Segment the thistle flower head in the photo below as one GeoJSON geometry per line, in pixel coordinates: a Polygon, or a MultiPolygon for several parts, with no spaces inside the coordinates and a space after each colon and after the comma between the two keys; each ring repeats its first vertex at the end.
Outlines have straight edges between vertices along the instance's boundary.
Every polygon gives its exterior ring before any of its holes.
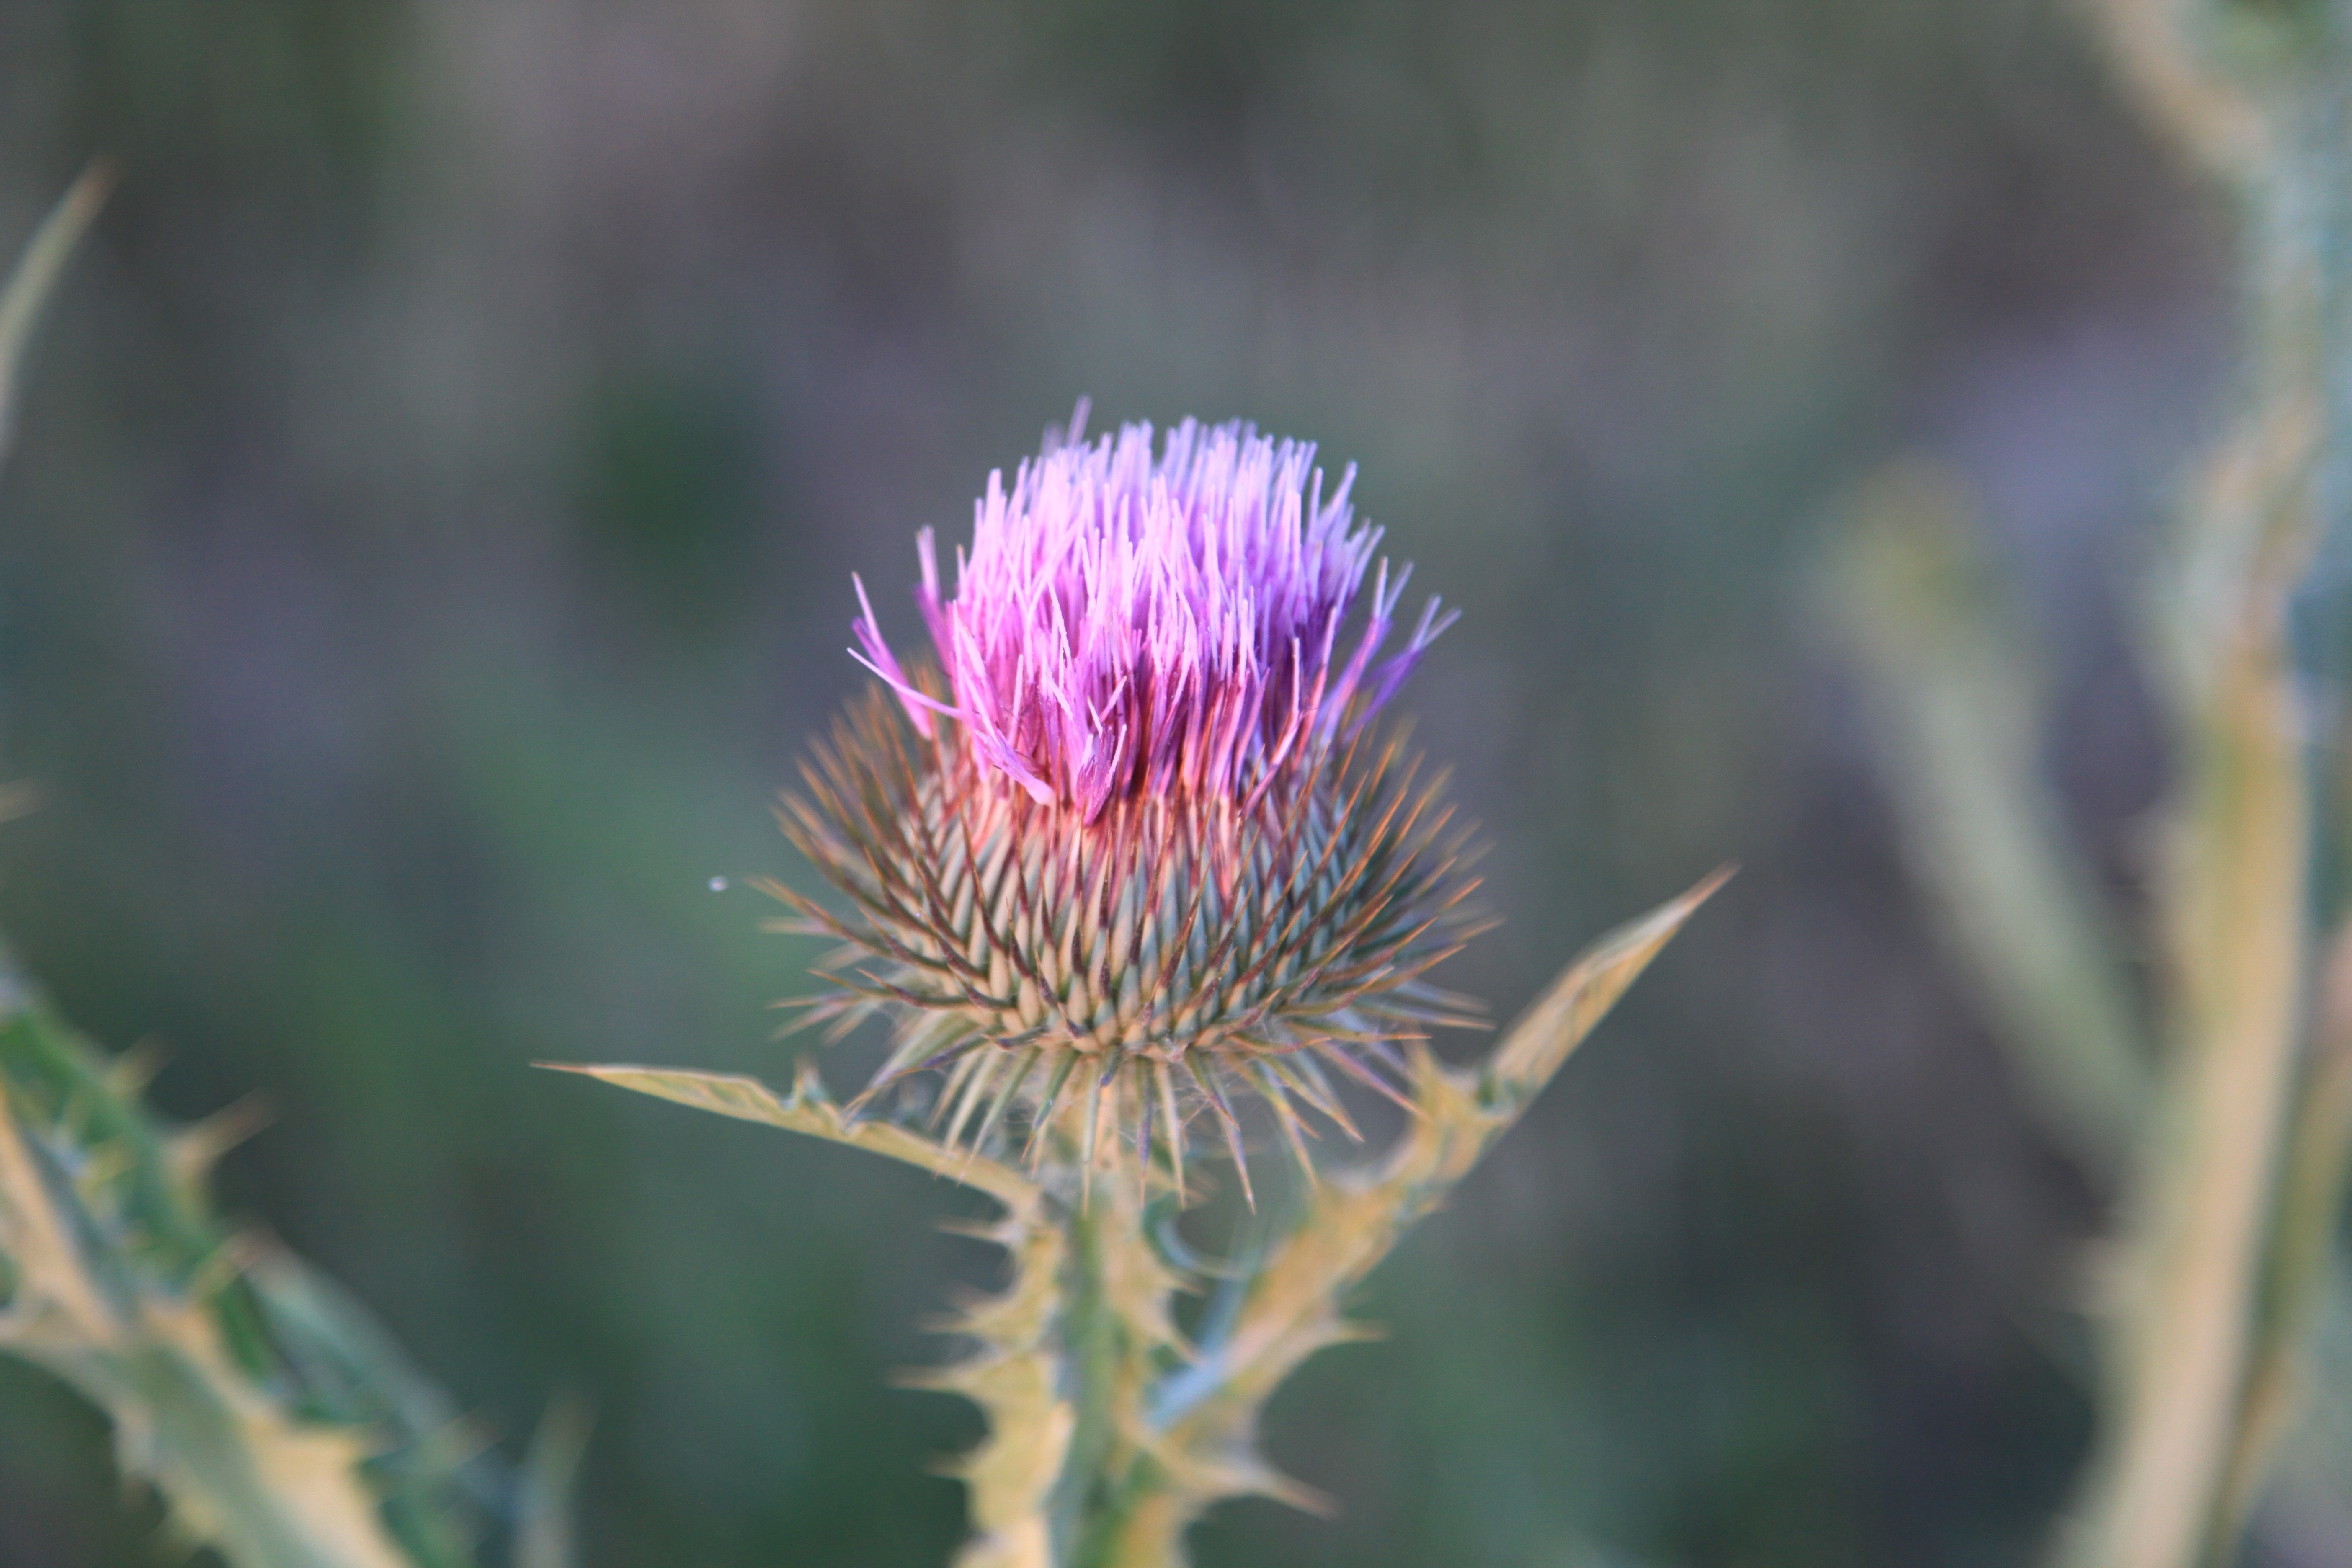
{"type": "Polygon", "coordinates": [[[1246,425],[1178,425],[1156,447],[1147,425],[1087,442],[1074,426],[1005,483],[992,473],[945,599],[929,529],[919,535],[920,605],[938,664],[903,665],[886,641],[860,582],[856,654],[887,687],[851,712],[785,805],[785,828],[851,903],[846,916],[780,889],[812,928],[842,939],[835,993],[810,1005],[844,1029],[875,1011],[895,1016],[899,1038],[874,1089],[933,1066],[949,1069],[940,1106],[950,1139],[989,1142],[1018,1107],[1036,1142],[1072,1101],[1088,1156],[1104,1124],[1131,1131],[1148,1152],[1156,1123],[1180,1174],[1186,1125],[1205,1111],[1240,1155],[1233,1093],[1262,1094],[1297,1148],[1297,1099],[1349,1127],[1326,1067],[1394,1095],[1400,1042],[1461,1010],[1420,977],[1466,936],[1441,805],[1365,727],[1449,621],[1433,598],[1399,649],[1382,659],[1408,575],[1373,559],[1380,534],[1351,515],[1352,468],[1328,491],[1311,446],[1266,438],[1246,425]]]}

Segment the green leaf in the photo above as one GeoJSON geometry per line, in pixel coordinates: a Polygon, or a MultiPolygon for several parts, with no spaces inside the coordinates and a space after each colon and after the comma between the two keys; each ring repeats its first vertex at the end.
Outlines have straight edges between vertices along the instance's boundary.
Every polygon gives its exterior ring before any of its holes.
{"type": "Polygon", "coordinates": [[[813,1064],[803,1062],[791,1097],[781,1097],[758,1079],[746,1076],[618,1064],[598,1065],[540,1063],[550,1069],[579,1074],[635,1091],[718,1114],[773,1126],[861,1148],[920,1167],[989,1194],[1012,1210],[1026,1210],[1043,1195],[1037,1184],[1013,1167],[971,1152],[950,1148],[891,1122],[851,1119],[829,1098],[813,1064]]]}
{"type": "Polygon", "coordinates": [[[362,1307],[282,1249],[218,1225],[205,1193],[205,1168],[223,1132],[165,1126],[138,1101],[146,1066],[134,1058],[106,1057],[59,1021],[0,960],[0,1276],[10,1283],[0,1307],[0,1350],[45,1368],[103,1409],[113,1423],[123,1470],[151,1481],[167,1500],[177,1532],[240,1568],[458,1568],[474,1561],[476,1510],[458,1472],[478,1467],[449,1400],[423,1379],[362,1307]]]}
{"type": "Polygon", "coordinates": [[[41,1153],[26,1103],[0,1076],[0,1251],[12,1264],[16,1289],[0,1321],[0,1348],[40,1364],[109,1413],[124,1472],[151,1479],[168,1500],[175,1522],[193,1541],[216,1546],[236,1568],[415,1568],[385,1532],[377,1498],[360,1473],[375,1443],[362,1430],[300,1421],[268,1394],[234,1354],[219,1319],[205,1301],[148,1274],[133,1252],[139,1238],[70,1180],[59,1181],[59,1163],[41,1153]]]}
{"type": "Polygon", "coordinates": [[[1231,1330],[1166,1377],[1153,1396],[1154,1455],[1166,1473],[1161,1493],[1131,1517],[1127,1539],[1108,1561],[1130,1568],[1181,1563],[1181,1533],[1201,1510],[1220,1498],[1255,1493],[1313,1509],[1322,1500],[1273,1469],[1256,1454],[1255,1426],[1262,1405],[1300,1363],[1322,1348],[1364,1337],[1366,1330],[1344,1319],[1340,1304],[1415,1222],[1436,1207],[1520,1114],[1666,943],[1731,873],[1726,868],[1656,910],[1603,936],[1575,960],[1515,1025],[1485,1062],[1470,1071],[1449,1068],[1424,1048],[1416,1055],[1412,1098],[1417,1113],[1385,1158],[1369,1169],[1336,1173],[1312,1189],[1300,1221],[1252,1277],[1231,1330]]]}

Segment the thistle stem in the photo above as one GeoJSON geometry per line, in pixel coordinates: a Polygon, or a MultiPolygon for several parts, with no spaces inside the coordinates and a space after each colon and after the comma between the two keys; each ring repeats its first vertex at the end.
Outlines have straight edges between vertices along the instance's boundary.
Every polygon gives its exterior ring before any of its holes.
{"type": "Polygon", "coordinates": [[[1054,1551],[1057,1563],[1076,1568],[1098,1563],[1101,1529],[1097,1494],[1105,1489],[1116,1436],[1117,1381],[1120,1369],[1120,1328],[1110,1310],[1105,1287],[1102,1225],[1105,1215],[1091,1201],[1066,1211],[1062,1333],[1066,1395],[1076,1409],[1076,1423],[1064,1471],[1051,1498],[1054,1551]]]}
{"type": "Polygon", "coordinates": [[[2343,128],[2352,118],[2352,77],[2340,5],[2262,6],[2199,0],[2104,0],[2100,11],[2114,55],[2161,121],[2239,202],[2249,346],[2242,412],[2191,494],[2158,620],[2180,772],[2158,904],[2172,973],[2166,1080],[2127,1205],[2109,1359],[2107,1420],[2067,1555],[2078,1568],[2192,1568],[2230,1558],[2263,1466],[2267,1423],[2249,1420],[2298,1317],[2263,1310],[2264,1283],[2289,1233],[2277,1223],[2305,1132],[2289,1110],[2305,1071],[2312,817],[2302,699],[2296,689],[2288,612],[2314,539],[2347,495],[2345,344],[2352,340],[2352,280],[2342,262],[2352,225],[2343,128]]]}

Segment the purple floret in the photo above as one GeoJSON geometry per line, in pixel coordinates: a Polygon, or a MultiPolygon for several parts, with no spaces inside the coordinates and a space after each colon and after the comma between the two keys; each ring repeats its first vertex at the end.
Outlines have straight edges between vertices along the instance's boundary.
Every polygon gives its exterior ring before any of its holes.
{"type": "Polygon", "coordinates": [[[972,753],[1043,804],[1063,803],[1090,821],[1114,798],[1141,795],[1250,801],[1287,761],[1385,703],[1452,618],[1433,598],[1403,649],[1376,667],[1371,662],[1392,627],[1411,567],[1391,583],[1385,559],[1377,563],[1367,625],[1343,664],[1337,661],[1340,627],[1371,569],[1380,530],[1355,522],[1349,502],[1352,465],[1327,498],[1311,444],[1269,438],[1241,421],[1208,427],[1188,419],[1168,432],[1155,458],[1150,425],[1133,424],[1086,444],[1082,406],[1068,440],[1020,465],[1009,493],[998,470],[976,507],[973,545],[957,552],[956,597],[942,603],[932,531],[918,535],[922,577],[917,595],[949,681],[951,707],[918,689],[884,641],[860,583],[859,658],[892,687],[925,735],[934,710],[955,718],[972,753]]]}

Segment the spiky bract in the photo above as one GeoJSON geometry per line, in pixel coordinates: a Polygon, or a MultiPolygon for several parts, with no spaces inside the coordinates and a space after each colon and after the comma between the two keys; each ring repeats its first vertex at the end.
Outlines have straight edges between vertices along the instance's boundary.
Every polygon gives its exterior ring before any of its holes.
{"type": "Polygon", "coordinates": [[[802,917],[793,928],[835,936],[845,944],[829,968],[840,989],[804,1005],[843,1031],[876,1012],[898,1017],[901,1031],[874,1090],[932,1066],[949,1069],[938,1111],[950,1141],[997,1142],[1013,1107],[1035,1142],[1060,1107],[1087,1104],[1076,1122],[1089,1149],[1105,1125],[1129,1131],[1148,1150],[1156,1135],[1181,1169],[1185,1124],[1205,1111],[1240,1155],[1235,1094],[1264,1096],[1303,1160],[1296,1099],[1353,1131],[1327,1067],[1393,1096],[1404,1065],[1396,1045],[1437,1024],[1467,1023],[1467,1005],[1420,979],[1470,934],[1446,808],[1391,743],[1376,748],[1367,736],[1315,746],[1290,761],[1252,801],[1140,795],[1115,801],[1093,820],[1034,798],[975,760],[947,722],[924,738],[878,689],[856,704],[804,771],[807,795],[785,797],[784,829],[851,904],[843,915],[777,885],[802,917]]]}

